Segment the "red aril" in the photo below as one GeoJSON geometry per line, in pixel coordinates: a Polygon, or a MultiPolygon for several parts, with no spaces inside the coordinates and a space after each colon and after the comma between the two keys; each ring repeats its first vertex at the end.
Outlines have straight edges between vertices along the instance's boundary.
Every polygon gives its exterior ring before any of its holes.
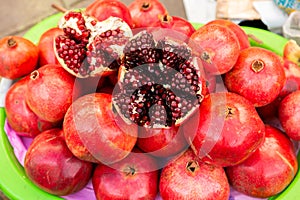
{"type": "Polygon", "coordinates": [[[261,146],[245,161],[238,165],[226,168],[226,173],[228,177],[230,184],[238,191],[250,196],[260,198],[267,198],[278,194],[288,186],[296,175],[298,168],[297,160],[293,144],[285,134],[278,129],[268,125],[266,125],[265,132],[265,138],[261,146]]]}
{"type": "Polygon", "coordinates": [[[300,127],[299,123],[300,117],[300,107],[299,103],[300,97],[300,90],[298,90],[291,93],[284,98],[281,102],[279,106],[278,111],[279,119],[283,128],[288,136],[294,140],[299,141],[300,139],[300,127]]]}
{"type": "Polygon", "coordinates": [[[46,121],[41,119],[27,106],[25,98],[29,76],[26,76],[13,84],[9,89],[6,95],[5,102],[6,119],[13,130],[17,132],[18,135],[29,137],[34,137],[40,133],[44,131],[55,127],[59,125],[59,124],[46,121]]]}
{"type": "Polygon", "coordinates": [[[26,154],[25,159],[24,167],[26,174],[31,181],[44,191],[59,196],[69,195],[82,189],[86,186],[92,175],[93,166],[92,163],[83,161],[75,157],[70,151],[66,145],[63,135],[63,131],[60,129],[51,129],[41,133],[36,137],[34,139],[30,145],[26,154]]]}
{"type": "Polygon", "coordinates": [[[270,103],[278,96],[282,89],[286,81],[286,77],[280,57],[273,52],[269,50],[258,47],[249,47],[249,48],[242,50],[239,55],[238,59],[232,70],[224,75],[224,82],[226,86],[229,91],[237,93],[246,98],[253,103],[255,107],[258,107],[266,105],[270,103]]]}
{"type": "Polygon", "coordinates": [[[172,199],[183,200],[190,199],[205,200],[209,199],[216,200],[224,200],[229,198],[229,185],[224,169],[220,166],[207,164],[202,161],[195,155],[191,149],[189,149],[175,159],[170,161],[162,170],[160,177],[159,188],[160,194],[163,199],[172,199]]]}
{"type": "Polygon", "coordinates": [[[55,55],[54,48],[54,41],[55,37],[56,37],[63,34],[63,30],[57,27],[55,27],[50,29],[49,29],[42,34],[37,45],[37,46],[39,50],[39,65],[40,67],[47,64],[59,64],[59,63],[55,55]]]}
{"type": "Polygon", "coordinates": [[[122,1],[116,0],[96,0],[86,7],[85,13],[95,18],[99,21],[101,21],[105,20],[111,16],[120,18],[124,20],[130,27],[133,27],[133,23],[132,18],[130,12],[127,7],[122,1]]]}
{"type": "Polygon", "coordinates": [[[238,40],[240,45],[240,49],[242,50],[247,48],[250,47],[250,43],[248,39],[248,37],[245,31],[238,25],[232,21],[223,19],[216,19],[206,23],[209,24],[217,24],[221,25],[226,26],[236,34],[238,40]]]}
{"type": "Polygon", "coordinates": [[[74,155],[83,160],[97,163],[110,164],[122,160],[128,155],[135,145],[137,137],[137,126],[125,126],[119,118],[114,115],[111,103],[112,98],[111,94],[99,93],[92,93],[83,96],[74,101],[66,113],[63,123],[63,128],[67,145],[74,155]]]}
{"type": "Polygon", "coordinates": [[[75,77],[70,74],[59,65],[52,64],[48,64],[32,72],[29,79],[27,83],[26,102],[31,110],[39,117],[44,120],[52,122],[60,122],[62,121],[67,110],[73,101],[80,95],[81,91],[80,87],[75,87],[75,77]]]}
{"type": "Polygon", "coordinates": [[[163,4],[158,0],[134,0],[129,4],[128,8],[132,17],[133,23],[133,27],[136,28],[145,28],[150,26],[148,25],[155,23],[159,21],[158,16],[167,14],[167,11],[163,4]]]}
{"type": "Polygon", "coordinates": [[[242,162],[252,154],[259,146],[262,142],[264,137],[264,124],[257,113],[252,103],[243,97],[237,94],[229,92],[219,92],[206,95],[199,108],[199,112],[195,114],[193,118],[183,125],[185,135],[196,155],[202,159],[205,162],[225,167],[235,165],[242,162]]]}
{"type": "Polygon", "coordinates": [[[19,36],[5,36],[0,41],[0,76],[10,79],[16,79],[24,76],[31,73],[37,66],[38,60],[38,49],[36,45],[29,40],[19,36]]]}
{"type": "Polygon", "coordinates": [[[116,200],[133,199],[145,199],[154,200],[157,194],[158,188],[158,169],[156,165],[156,161],[150,156],[138,150],[134,149],[132,153],[122,160],[121,161],[108,166],[107,165],[99,164],[96,168],[93,175],[92,180],[94,191],[97,199],[109,200],[112,199],[116,200]]]}

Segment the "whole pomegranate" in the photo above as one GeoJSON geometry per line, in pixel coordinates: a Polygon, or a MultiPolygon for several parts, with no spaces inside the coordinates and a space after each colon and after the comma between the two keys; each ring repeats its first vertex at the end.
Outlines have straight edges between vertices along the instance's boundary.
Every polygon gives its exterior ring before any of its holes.
{"type": "Polygon", "coordinates": [[[109,94],[103,93],[92,93],[83,96],[74,101],[68,110],[64,118],[63,124],[63,128],[67,145],[74,155],[83,160],[97,163],[110,164],[122,160],[128,155],[135,145],[137,138],[137,126],[129,126],[125,127],[121,120],[117,117],[114,116],[111,103],[113,97],[109,94]]]}
{"type": "Polygon", "coordinates": [[[71,194],[80,190],[86,186],[92,175],[93,166],[90,162],[83,161],[77,158],[71,153],[66,144],[63,135],[63,131],[60,129],[51,129],[41,133],[36,137],[34,139],[30,145],[26,154],[24,164],[25,173],[32,182],[42,189],[49,193],[60,196],[71,194]]]}
{"type": "Polygon", "coordinates": [[[95,17],[98,21],[102,21],[105,20],[111,16],[120,18],[124,20],[130,27],[133,27],[133,23],[131,15],[129,10],[125,4],[118,0],[96,0],[87,6],[85,11],[87,15],[89,15],[95,17]]]}
{"type": "Polygon", "coordinates": [[[199,157],[205,162],[218,165],[225,167],[235,165],[247,159],[259,146],[263,140],[265,132],[264,124],[255,109],[252,103],[245,98],[237,94],[229,92],[219,92],[206,95],[199,108],[199,112],[195,113],[194,117],[186,122],[183,126],[185,135],[195,153],[199,157]]]}
{"type": "Polygon", "coordinates": [[[132,153],[122,160],[109,166],[101,164],[98,165],[95,170],[92,179],[93,186],[97,199],[112,199],[116,200],[133,199],[143,199],[154,200],[157,194],[158,190],[158,169],[156,165],[156,161],[150,156],[140,151],[141,150],[134,149],[132,153]]]}
{"type": "Polygon", "coordinates": [[[128,6],[133,22],[133,27],[136,28],[143,28],[150,27],[148,26],[159,21],[158,16],[167,14],[167,10],[162,3],[158,0],[133,0],[128,6]]]}
{"type": "Polygon", "coordinates": [[[55,55],[53,43],[54,43],[54,39],[59,35],[61,35],[63,34],[63,30],[57,27],[55,27],[47,30],[42,34],[38,42],[37,46],[39,50],[39,66],[42,66],[48,64],[59,64],[59,63],[55,55]]]}
{"type": "Polygon", "coordinates": [[[203,65],[206,71],[213,74],[224,74],[232,69],[237,60],[240,51],[240,47],[238,39],[236,35],[229,27],[217,24],[207,24],[197,29],[191,36],[192,46],[195,46],[196,51],[198,51],[199,56],[203,62],[203,65]]]}
{"type": "Polygon", "coordinates": [[[236,190],[250,196],[261,198],[267,198],[278,194],[288,186],[295,176],[298,169],[298,165],[293,144],[289,138],[282,132],[278,129],[268,125],[266,125],[265,132],[265,138],[262,144],[250,157],[240,164],[226,168],[227,175],[230,183],[236,190]]]}
{"type": "Polygon", "coordinates": [[[54,122],[60,122],[62,121],[67,110],[73,101],[80,95],[81,91],[80,87],[75,87],[75,77],[70,74],[66,71],[59,65],[52,64],[48,64],[32,72],[29,79],[27,83],[26,102],[30,109],[39,117],[47,121],[54,122]]]}
{"type": "Polygon", "coordinates": [[[300,98],[300,90],[298,90],[291,93],[284,98],[279,105],[278,111],[279,119],[283,128],[288,136],[294,140],[299,141],[300,141],[300,128],[299,124],[300,116],[298,111],[300,110],[299,102],[300,98]]]}
{"type": "Polygon", "coordinates": [[[195,155],[190,148],[179,157],[171,161],[162,169],[160,177],[159,185],[159,189],[162,199],[193,200],[191,199],[204,200],[210,199],[217,200],[224,200],[229,198],[229,192],[230,190],[228,181],[224,170],[221,166],[215,165],[211,165],[203,162],[195,155]]]}
{"type": "MultiPolygon", "coordinates": [[[[132,37],[132,31],[126,22],[120,18],[111,16],[103,21],[98,21],[94,18],[82,12],[70,11],[64,14],[59,22],[59,28],[63,29],[64,34],[56,37],[54,49],[56,56],[59,62],[65,70],[77,77],[82,78],[97,76],[108,76],[115,73],[118,69],[121,61],[121,57],[123,49],[129,38],[132,37]]],[[[106,3],[115,2],[117,1],[100,1],[106,3]]]]}
{"type": "Polygon", "coordinates": [[[165,14],[163,15],[159,15],[157,16],[159,20],[152,23],[147,26],[152,27],[158,27],[172,29],[170,30],[176,31],[185,35],[189,37],[195,32],[195,29],[191,23],[185,19],[177,16],[170,16],[169,14],[165,14]]]}
{"type": "Polygon", "coordinates": [[[263,48],[257,47],[249,47],[249,48],[242,50],[239,55],[238,59],[234,66],[232,70],[224,75],[224,82],[226,86],[229,91],[237,93],[243,96],[252,102],[254,106],[258,107],[266,105],[271,102],[278,96],[284,85],[286,81],[285,73],[282,65],[281,58],[273,52],[269,50],[263,48]]]}
{"type": "Polygon", "coordinates": [[[0,76],[10,79],[16,79],[24,76],[31,73],[37,66],[38,60],[38,49],[36,45],[31,42],[31,41],[19,36],[5,36],[0,41],[0,76]]]}
{"type": "Polygon", "coordinates": [[[46,121],[40,118],[27,106],[25,98],[27,89],[27,83],[29,79],[29,76],[26,76],[13,84],[9,89],[6,95],[5,102],[6,119],[13,130],[16,131],[18,135],[29,137],[34,137],[40,133],[44,131],[55,127],[59,125],[59,124],[46,121]]]}

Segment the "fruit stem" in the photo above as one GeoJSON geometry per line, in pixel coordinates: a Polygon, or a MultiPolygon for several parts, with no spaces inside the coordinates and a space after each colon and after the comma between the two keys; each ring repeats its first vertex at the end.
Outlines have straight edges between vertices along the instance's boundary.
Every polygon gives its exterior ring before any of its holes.
{"type": "Polygon", "coordinates": [[[257,73],[263,70],[264,68],[264,62],[260,60],[254,60],[251,66],[251,69],[255,72],[257,73]]]}
{"type": "Polygon", "coordinates": [[[11,48],[16,46],[17,44],[16,40],[12,37],[10,37],[7,42],[8,47],[11,48]]]}
{"type": "Polygon", "coordinates": [[[259,44],[263,44],[263,41],[257,38],[255,35],[251,34],[247,34],[248,38],[249,38],[253,40],[257,43],[259,44]]]}
{"type": "Polygon", "coordinates": [[[52,4],[51,6],[58,11],[63,13],[68,12],[66,11],[68,10],[63,7],[56,4],[52,4]]]}

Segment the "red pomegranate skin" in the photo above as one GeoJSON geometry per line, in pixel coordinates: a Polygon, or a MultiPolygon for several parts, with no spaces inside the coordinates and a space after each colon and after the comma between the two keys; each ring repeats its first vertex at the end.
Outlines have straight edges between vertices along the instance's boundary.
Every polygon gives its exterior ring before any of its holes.
{"type": "Polygon", "coordinates": [[[73,101],[78,98],[82,90],[78,87],[74,87],[75,77],[70,74],[66,71],[59,65],[49,64],[50,65],[45,65],[36,70],[31,73],[29,81],[27,82],[26,101],[31,110],[40,118],[52,122],[60,122],[62,121],[67,110],[73,101]]]}
{"type": "Polygon", "coordinates": [[[94,17],[99,21],[103,21],[110,17],[110,16],[122,18],[130,27],[133,27],[133,23],[131,15],[129,10],[126,5],[122,2],[118,0],[96,0],[87,6],[85,11],[87,15],[93,16],[94,17]]]}
{"type": "Polygon", "coordinates": [[[59,124],[46,121],[41,119],[27,106],[24,93],[25,95],[27,88],[27,82],[30,76],[26,76],[13,84],[9,89],[6,95],[5,102],[6,119],[13,130],[19,135],[29,137],[34,137],[40,133],[44,131],[58,126],[59,124]]]}
{"type": "Polygon", "coordinates": [[[221,19],[216,19],[206,23],[209,24],[217,24],[225,26],[231,29],[236,35],[240,45],[240,49],[242,50],[247,48],[250,47],[250,43],[248,39],[248,35],[246,33],[240,26],[233,22],[229,20],[221,19]]]}
{"type": "Polygon", "coordinates": [[[15,79],[20,78],[29,74],[37,67],[38,59],[38,49],[36,45],[29,40],[19,36],[6,36],[0,39],[0,76],[10,79],[15,79]]]}
{"type": "Polygon", "coordinates": [[[251,47],[241,51],[239,55],[238,59],[236,63],[231,71],[225,74],[224,78],[224,82],[226,86],[229,91],[237,93],[243,96],[249,100],[253,103],[255,107],[258,107],[266,105],[270,103],[278,96],[284,85],[286,81],[286,77],[280,57],[273,52],[269,50],[263,48],[257,47],[251,47]]]}
{"type": "Polygon", "coordinates": [[[90,93],[79,98],[71,105],[66,114],[63,123],[63,128],[67,145],[74,155],[83,160],[97,163],[110,164],[121,160],[128,155],[135,145],[137,138],[137,126],[127,126],[118,120],[121,120],[115,116],[112,110],[112,98],[111,94],[103,93],[90,93]]]}
{"type": "Polygon", "coordinates": [[[160,194],[163,200],[164,199],[191,200],[197,199],[198,200],[224,200],[229,198],[229,184],[224,170],[221,166],[213,165],[208,164],[203,162],[195,155],[190,148],[179,157],[174,160],[172,160],[162,169],[160,177],[159,188],[160,194]]]}
{"type": "Polygon", "coordinates": [[[101,164],[98,165],[95,170],[92,179],[93,186],[95,194],[97,199],[105,200],[109,200],[113,199],[115,200],[136,199],[141,199],[154,200],[157,194],[158,190],[158,169],[156,165],[156,161],[150,156],[138,150],[134,149],[132,153],[122,160],[109,166],[101,164]]]}
{"type": "Polygon", "coordinates": [[[39,50],[39,66],[42,66],[48,64],[59,64],[54,52],[54,39],[59,35],[63,35],[63,30],[57,27],[55,27],[49,29],[42,34],[37,45],[37,46],[39,50]]]}
{"type": "Polygon", "coordinates": [[[66,145],[63,135],[63,131],[60,129],[50,129],[39,134],[30,145],[26,154],[24,166],[26,174],[31,181],[43,190],[54,195],[62,196],[74,193],[84,188],[92,176],[93,164],[88,162],[83,161],[75,157],[70,151],[66,145]]]}
{"type": "Polygon", "coordinates": [[[286,78],[286,81],[282,89],[276,99],[270,103],[265,106],[259,107],[257,108],[258,112],[263,119],[271,118],[274,117],[278,117],[278,109],[279,105],[283,98],[292,92],[300,89],[300,70],[299,66],[295,63],[289,60],[285,59],[283,65],[286,78]]]}
{"type": "Polygon", "coordinates": [[[285,189],[293,179],[297,172],[298,168],[297,160],[293,144],[289,138],[282,132],[280,130],[269,125],[266,125],[265,138],[261,146],[246,160],[242,163],[238,165],[226,168],[227,177],[231,185],[238,191],[253,197],[266,198],[276,195],[285,189]]]}
{"type": "Polygon", "coordinates": [[[185,136],[190,143],[191,147],[198,156],[205,162],[225,167],[235,165],[242,162],[252,154],[259,146],[262,142],[265,134],[263,121],[262,121],[251,102],[237,94],[229,92],[217,92],[206,96],[199,107],[199,112],[194,115],[193,118],[183,125],[185,136]]]}
{"type": "Polygon", "coordinates": [[[281,102],[279,106],[278,111],[279,119],[283,128],[288,136],[294,140],[299,141],[300,141],[300,127],[299,123],[300,117],[300,107],[299,103],[300,99],[300,90],[298,90],[291,93],[284,98],[281,102]]]}
{"type": "Polygon", "coordinates": [[[149,25],[155,23],[159,21],[158,16],[167,14],[167,10],[163,4],[158,0],[133,0],[128,6],[128,8],[132,17],[133,23],[134,28],[142,28],[149,27],[149,25]]]}
{"type": "Polygon", "coordinates": [[[137,146],[144,151],[154,156],[163,157],[167,157],[176,155],[185,150],[188,146],[183,133],[183,130],[178,127],[158,128],[153,128],[139,127],[139,136],[137,142],[137,146]]]}
{"type": "Polygon", "coordinates": [[[199,28],[191,35],[191,39],[189,42],[191,45],[199,55],[199,56],[203,62],[203,65],[206,71],[215,75],[224,74],[232,69],[237,60],[240,50],[240,46],[237,37],[233,31],[228,27],[216,24],[208,24],[199,28]]]}

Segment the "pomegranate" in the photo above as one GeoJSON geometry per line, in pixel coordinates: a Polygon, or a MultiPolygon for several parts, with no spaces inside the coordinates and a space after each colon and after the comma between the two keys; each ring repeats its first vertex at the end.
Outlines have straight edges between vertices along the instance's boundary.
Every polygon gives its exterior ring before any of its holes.
{"type": "Polygon", "coordinates": [[[158,128],[153,128],[139,127],[139,136],[137,142],[137,146],[144,151],[152,155],[160,157],[166,157],[175,156],[186,149],[188,146],[181,128],[176,127],[158,128]]]}
{"type": "Polygon", "coordinates": [[[219,165],[225,167],[235,165],[242,162],[252,154],[259,146],[262,142],[264,137],[264,124],[255,109],[252,103],[245,98],[237,94],[229,92],[219,92],[206,95],[199,108],[199,112],[195,114],[193,118],[183,125],[185,135],[187,140],[191,145],[191,147],[198,157],[207,163],[219,165]]]}
{"type": "Polygon", "coordinates": [[[265,138],[261,146],[245,161],[238,165],[226,168],[227,175],[230,183],[236,190],[250,196],[261,198],[267,198],[278,194],[286,188],[296,175],[298,168],[297,158],[294,152],[294,147],[289,138],[276,128],[266,125],[265,132],[265,138]]]}
{"type": "Polygon", "coordinates": [[[44,131],[55,127],[59,125],[59,124],[49,122],[41,119],[28,107],[26,103],[25,96],[27,88],[27,83],[30,76],[26,76],[13,84],[9,89],[6,95],[5,102],[6,119],[13,130],[16,131],[18,135],[28,137],[34,137],[40,133],[44,131]]]}
{"type": "Polygon", "coordinates": [[[53,45],[55,37],[56,37],[63,34],[63,30],[57,27],[55,27],[47,30],[42,34],[38,42],[37,46],[39,50],[39,66],[42,66],[48,64],[59,64],[54,52],[54,47],[53,45]]]}
{"type": "Polygon", "coordinates": [[[60,196],[72,194],[82,189],[86,186],[92,175],[93,166],[92,163],[83,161],[75,157],[69,150],[63,138],[63,131],[60,129],[51,129],[41,133],[36,137],[34,139],[30,145],[26,154],[24,165],[25,173],[32,182],[45,191],[52,194],[60,196]]]}
{"type": "Polygon", "coordinates": [[[59,28],[63,29],[64,34],[60,35],[55,38],[55,50],[56,56],[61,65],[70,73],[77,77],[82,78],[93,76],[107,76],[113,73],[115,73],[119,66],[121,55],[124,47],[128,40],[132,36],[132,32],[127,23],[120,18],[114,17],[110,17],[105,20],[100,22],[92,17],[88,16],[81,12],[69,11],[64,14],[59,23],[59,28]]]}
{"type": "Polygon", "coordinates": [[[145,154],[138,150],[134,149],[132,153],[128,156],[119,162],[113,164],[109,166],[101,164],[98,165],[95,170],[92,179],[93,186],[97,199],[109,200],[112,199],[116,200],[133,199],[145,199],[154,200],[156,196],[158,189],[158,169],[156,165],[156,161],[151,157],[149,155],[145,154]]]}
{"type": "Polygon", "coordinates": [[[74,155],[83,160],[97,163],[110,164],[122,160],[128,155],[135,145],[137,138],[137,126],[124,126],[119,118],[114,116],[111,103],[112,97],[110,94],[102,93],[92,93],[83,96],[74,101],[66,113],[63,123],[63,128],[67,145],[74,155]]]}
{"type": "Polygon", "coordinates": [[[125,4],[118,0],[96,0],[87,6],[85,12],[86,14],[95,18],[99,21],[101,21],[105,20],[111,16],[120,18],[124,20],[130,27],[133,27],[133,21],[129,10],[125,4]]]}
{"type": "Polygon", "coordinates": [[[283,128],[288,136],[294,140],[299,141],[300,139],[300,127],[299,125],[300,115],[298,111],[300,111],[299,101],[300,99],[300,90],[298,90],[291,93],[284,98],[281,102],[279,106],[278,111],[279,119],[283,128]]]}
{"type": "Polygon", "coordinates": [[[39,117],[44,120],[51,122],[60,122],[62,121],[67,110],[73,101],[80,95],[81,91],[80,87],[74,87],[75,77],[71,75],[60,66],[61,65],[48,64],[32,72],[29,79],[27,83],[26,102],[31,110],[39,117]]]}
{"type": "Polygon", "coordinates": [[[198,46],[202,47],[204,50],[199,52],[199,56],[202,60],[206,71],[213,74],[223,74],[227,72],[232,69],[237,60],[240,51],[240,47],[238,39],[235,33],[228,27],[217,24],[206,24],[195,31],[191,36],[192,41],[198,46]]]}
{"type": "Polygon", "coordinates": [[[132,17],[133,23],[133,27],[136,28],[144,28],[149,27],[149,25],[159,21],[158,16],[167,14],[167,11],[163,4],[158,0],[133,0],[128,6],[128,8],[132,17]]]}
{"type": "Polygon", "coordinates": [[[203,162],[195,155],[190,148],[179,157],[174,160],[172,160],[163,168],[160,176],[159,189],[162,199],[171,199],[186,200],[190,199],[205,200],[209,199],[214,200],[223,200],[229,198],[229,184],[224,170],[221,166],[213,165],[208,164],[203,162]]]}
{"type": "Polygon", "coordinates": [[[156,35],[144,30],[138,33],[128,41],[124,49],[124,63],[119,70],[119,81],[113,92],[113,105],[119,115],[129,124],[135,123],[140,126],[158,128],[178,126],[184,122],[199,105],[203,98],[205,90],[205,82],[200,70],[201,65],[198,65],[197,59],[192,54],[191,49],[186,43],[167,36],[157,39],[156,35]]]}
{"type": "Polygon", "coordinates": [[[240,48],[242,50],[247,48],[250,47],[250,43],[248,39],[248,36],[242,28],[237,24],[232,21],[223,19],[216,19],[206,23],[209,24],[217,24],[221,25],[226,26],[232,30],[235,34],[236,35],[239,42],[240,48]]]}
{"type": "Polygon", "coordinates": [[[295,63],[289,60],[285,59],[283,65],[286,78],[286,81],[282,89],[279,94],[274,101],[264,106],[256,108],[261,117],[264,119],[271,117],[278,117],[278,109],[279,105],[283,98],[292,92],[300,89],[300,70],[299,66],[295,63]]]}
{"type": "Polygon", "coordinates": [[[192,24],[188,21],[180,17],[176,16],[171,16],[167,14],[163,14],[165,15],[158,15],[158,17],[159,21],[156,21],[151,24],[147,25],[150,27],[158,27],[172,29],[170,30],[176,31],[189,37],[195,32],[195,29],[192,24]]]}
{"type": "Polygon", "coordinates": [[[37,66],[38,60],[38,49],[36,45],[31,42],[31,41],[19,36],[7,36],[0,39],[0,76],[10,79],[15,79],[20,78],[26,75],[31,73],[37,66]]]}
{"type": "Polygon", "coordinates": [[[284,45],[283,54],[283,58],[291,61],[297,64],[298,65],[300,65],[300,60],[299,62],[300,54],[300,48],[296,41],[291,39],[284,45]]]}
{"type": "Polygon", "coordinates": [[[279,94],[283,87],[286,81],[286,77],[285,74],[280,57],[273,52],[269,50],[258,47],[249,47],[249,48],[242,50],[239,55],[238,59],[232,70],[224,75],[224,82],[226,86],[229,91],[237,93],[243,96],[249,100],[253,103],[255,107],[260,107],[272,102],[279,94]]]}

